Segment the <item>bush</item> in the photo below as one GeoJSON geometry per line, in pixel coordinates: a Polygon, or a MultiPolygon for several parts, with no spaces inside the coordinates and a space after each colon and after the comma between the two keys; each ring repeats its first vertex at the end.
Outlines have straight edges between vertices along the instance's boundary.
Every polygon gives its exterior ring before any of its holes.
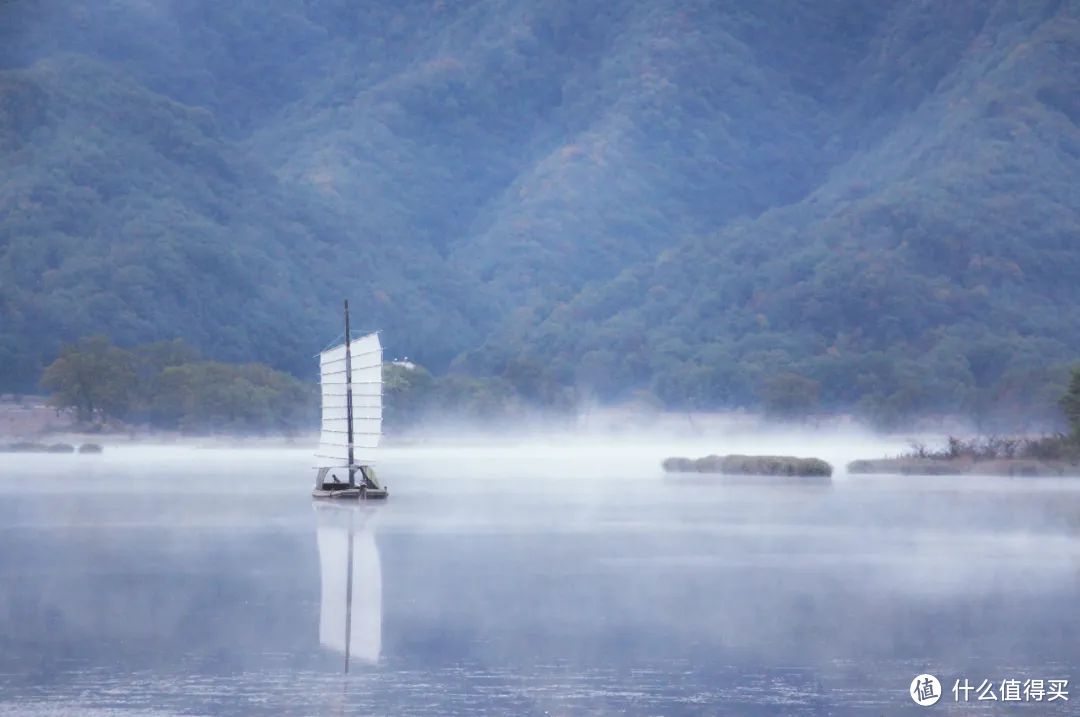
{"type": "Polygon", "coordinates": [[[754,456],[733,454],[724,456],[712,455],[696,459],[677,457],[671,457],[664,460],[662,466],[666,472],[677,472],[716,473],[730,475],[800,476],[807,477],[831,477],[833,467],[827,462],[818,458],[803,458],[788,456],[754,456]]]}

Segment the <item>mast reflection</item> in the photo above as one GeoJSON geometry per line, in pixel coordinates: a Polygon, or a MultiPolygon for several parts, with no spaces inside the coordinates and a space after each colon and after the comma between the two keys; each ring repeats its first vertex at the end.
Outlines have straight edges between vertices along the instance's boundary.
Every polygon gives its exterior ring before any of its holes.
{"type": "Polygon", "coordinates": [[[348,673],[351,662],[359,661],[364,664],[377,664],[381,650],[382,612],[381,564],[375,538],[374,526],[377,509],[363,505],[318,502],[314,506],[317,524],[317,539],[320,562],[321,596],[319,635],[321,644],[344,655],[344,670],[348,673]]]}

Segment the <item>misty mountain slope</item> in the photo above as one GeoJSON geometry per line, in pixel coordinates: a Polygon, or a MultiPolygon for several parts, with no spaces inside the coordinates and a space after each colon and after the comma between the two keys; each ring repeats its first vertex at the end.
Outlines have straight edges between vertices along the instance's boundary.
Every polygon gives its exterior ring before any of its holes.
{"type": "Polygon", "coordinates": [[[222,129],[231,136],[242,136],[262,126],[275,112],[305,97],[310,85],[336,73],[373,84],[409,62],[420,26],[435,24],[456,12],[460,2],[433,14],[430,2],[363,2],[279,0],[272,5],[241,1],[228,3],[194,0],[8,0],[0,10],[0,67],[11,69],[29,66],[38,60],[64,53],[79,53],[122,66],[145,87],[188,105],[202,106],[215,114],[222,129]]]}
{"type": "Polygon", "coordinates": [[[595,117],[594,121],[547,151],[489,206],[454,252],[462,267],[479,267],[481,279],[499,292],[529,297],[512,321],[527,325],[553,303],[571,298],[586,281],[608,280],[629,264],[648,258],[683,239],[803,198],[855,153],[875,143],[931,94],[986,18],[984,3],[927,4],[762,2],[751,6],[655,2],[636,5],[615,32],[615,38],[588,88],[588,97],[602,101],[587,113],[571,92],[563,93],[563,112],[595,117]]]}
{"type": "MultiPolygon", "coordinates": [[[[251,146],[279,168],[281,174],[337,198],[364,226],[381,227],[449,255],[456,244],[466,240],[483,209],[566,131],[566,125],[587,121],[587,116],[563,116],[564,88],[578,81],[589,83],[590,65],[599,61],[607,44],[604,28],[581,28],[575,23],[576,7],[559,4],[537,18],[524,17],[515,3],[490,3],[460,10],[456,16],[427,35],[418,27],[410,63],[374,82],[345,68],[313,86],[307,99],[290,107],[251,139],[251,146]]],[[[458,264],[454,270],[469,272],[471,267],[458,264]]]]}
{"type": "Polygon", "coordinates": [[[439,27],[416,22],[411,62],[378,79],[331,62],[325,80],[313,84],[307,98],[286,108],[252,137],[251,146],[290,179],[311,185],[351,209],[359,225],[428,244],[450,257],[454,270],[478,279],[495,305],[511,294],[519,307],[570,297],[586,280],[607,277],[687,234],[709,230],[731,219],[803,197],[849,149],[835,139],[853,119],[835,106],[844,74],[808,73],[807,55],[821,63],[855,64],[890,6],[841,2],[822,13],[811,3],[760,3],[751,8],[718,8],[710,3],[553,3],[533,6],[504,2],[466,5],[439,27]],[[772,28],[778,23],[789,32],[801,32],[801,54],[790,51],[791,36],[772,28]]]}
{"type": "Polygon", "coordinates": [[[970,410],[993,403],[1035,403],[1053,391],[1044,372],[1073,358],[1080,345],[1080,283],[1080,139],[1075,102],[1080,66],[1080,24],[1074,7],[1050,5],[1048,17],[1031,19],[991,13],[975,40],[927,98],[876,146],[832,170],[829,180],[803,201],[733,225],[711,236],[692,239],[606,284],[594,285],[551,315],[527,340],[531,352],[551,352],[564,370],[609,392],[650,382],[666,400],[693,405],[754,404],[768,394],[770,377],[789,370],[818,382],[825,405],[848,406],[860,400],[881,411],[970,410]]]}
{"type": "Polygon", "coordinates": [[[628,17],[604,60],[593,71],[588,92],[578,97],[565,92],[561,112],[571,114],[600,97],[603,104],[588,114],[592,121],[544,152],[482,213],[471,234],[454,249],[459,263],[478,269],[482,279],[502,291],[530,289],[538,300],[564,297],[587,280],[608,277],[628,263],[645,258],[677,237],[798,197],[827,162],[827,152],[821,152],[822,108],[796,92],[774,92],[780,84],[774,74],[757,66],[751,49],[729,33],[723,21],[696,10],[652,4],[628,17]]]}
{"type": "MultiPolygon", "coordinates": [[[[273,174],[221,138],[208,111],[186,107],[146,90],[112,68],[76,55],[36,63],[30,70],[0,72],[0,153],[7,175],[0,189],[0,304],[4,318],[2,339],[7,381],[33,380],[60,340],[102,331],[123,344],[181,335],[215,355],[236,360],[254,358],[303,372],[312,352],[340,331],[338,306],[343,293],[353,296],[358,327],[393,327],[438,351],[438,338],[458,320],[456,339],[468,341],[469,323],[452,309],[438,308],[416,288],[419,280],[441,297],[455,297],[454,280],[431,279],[416,267],[425,257],[373,237],[351,237],[348,221],[296,188],[283,187],[273,174]],[[348,277],[379,277],[362,283],[348,277]]],[[[445,348],[449,357],[463,346],[445,348]]]]}
{"type": "Polygon", "coordinates": [[[788,405],[867,410],[884,414],[1034,403],[1054,390],[1056,365],[1080,351],[1077,327],[1077,2],[815,0],[599,2],[274,0],[268,3],[161,0],[12,0],[0,11],[0,150],[7,172],[0,188],[0,346],[4,346],[0,388],[28,389],[60,341],[103,330],[124,344],[182,334],[215,358],[253,358],[301,372],[309,368],[311,346],[336,333],[339,299],[351,296],[363,326],[382,327],[393,349],[431,365],[502,376],[515,359],[546,367],[546,377],[614,398],[645,387],[673,406],[788,405]]]}

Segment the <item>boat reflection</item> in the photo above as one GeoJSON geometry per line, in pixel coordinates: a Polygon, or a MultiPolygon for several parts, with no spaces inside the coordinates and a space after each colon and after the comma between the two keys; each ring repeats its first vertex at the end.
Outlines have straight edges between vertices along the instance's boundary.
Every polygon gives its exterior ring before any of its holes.
{"type": "Polygon", "coordinates": [[[317,523],[317,539],[320,562],[321,594],[319,636],[321,645],[344,654],[346,673],[354,660],[368,665],[377,663],[381,649],[382,615],[382,587],[381,564],[375,538],[374,526],[377,509],[363,505],[319,502],[314,505],[317,523]]]}

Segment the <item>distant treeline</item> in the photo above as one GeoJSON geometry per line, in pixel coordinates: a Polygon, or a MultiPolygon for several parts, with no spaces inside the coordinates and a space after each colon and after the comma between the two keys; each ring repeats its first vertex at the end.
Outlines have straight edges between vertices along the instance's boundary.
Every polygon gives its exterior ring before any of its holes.
{"type": "MultiPolygon", "coordinates": [[[[319,409],[317,384],[256,363],[233,364],[203,359],[197,350],[179,339],[151,343],[128,349],[115,346],[105,336],[92,336],[62,347],[59,357],[45,369],[40,386],[51,392],[54,405],[71,410],[82,424],[117,422],[186,431],[289,432],[316,429],[319,409]]],[[[578,406],[580,398],[574,388],[560,383],[541,363],[518,359],[508,364],[503,372],[491,378],[452,373],[434,377],[424,366],[409,362],[384,363],[384,420],[390,429],[439,418],[497,423],[539,414],[568,415],[578,406]]],[[[765,412],[775,418],[797,419],[819,413],[815,386],[806,379],[781,372],[769,379],[765,412]]],[[[1076,367],[1066,390],[1046,399],[1047,411],[1060,408],[1072,428],[1074,438],[1080,442],[1080,367],[1076,367]]],[[[662,409],[662,403],[645,393],[637,395],[637,402],[662,409]]]]}
{"type": "Polygon", "coordinates": [[[44,371],[40,385],[52,393],[52,400],[58,407],[72,410],[80,424],[120,423],[194,432],[221,431],[246,432],[291,432],[311,429],[317,422],[318,399],[316,386],[304,383],[290,375],[256,363],[230,364],[202,359],[194,348],[180,340],[156,342],[127,349],[116,347],[105,336],[92,336],[62,347],[59,357],[44,371]]]}
{"type": "MultiPolygon", "coordinates": [[[[91,336],[63,346],[57,359],[45,369],[40,382],[58,408],[72,411],[79,424],[88,425],[120,424],[190,432],[293,432],[317,429],[319,412],[318,387],[314,380],[306,382],[258,363],[233,364],[203,359],[197,350],[180,339],[156,342],[127,349],[116,346],[105,336],[91,336]]],[[[478,378],[455,374],[434,377],[425,367],[407,362],[384,364],[385,420],[389,427],[399,427],[427,419],[447,417],[478,422],[503,420],[542,410],[564,412],[574,407],[573,393],[548,381],[539,367],[522,362],[502,377],[478,378]]]]}
{"type": "Polygon", "coordinates": [[[521,360],[513,362],[498,376],[480,377],[457,373],[434,376],[424,367],[416,364],[390,363],[384,365],[384,420],[391,429],[423,421],[464,420],[473,425],[498,424],[539,415],[566,415],[578,406],[578,394],[573,388],[559,384],[540,364],[521,360]]]}

